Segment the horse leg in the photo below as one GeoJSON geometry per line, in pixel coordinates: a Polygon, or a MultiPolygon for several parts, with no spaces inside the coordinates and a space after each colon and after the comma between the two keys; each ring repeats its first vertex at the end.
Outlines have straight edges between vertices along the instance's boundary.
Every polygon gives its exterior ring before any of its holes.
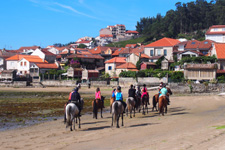
{"type": "Polygon", "coordinates": [[[142,114],[145,115],[144,107],[144,103],[143,105],[143,110],[142,114]]]}
{"type": "Polygon", "coordinates": [[[113,126],[113,114],[112,117],[112,121],[111,126],[113,126]]]}
{"type": "MultiPolygon", "coordinates": [[[[75,131],[75,117],[73,121],[74,122],[73,125],[75,131]]],[[[77,118],[76,117],[76,119],[77,119],[77,118]]]]}
{"type": "Polygon", "coordinates": [[[101,109],[101,118],[103,118],[102,113],[102,106],[101,109]]]}
{"type": "Polygon", "coordinates": [[[81,128],[80,125],[80,117],[78,117],[79,123],[79,128],[81,128]]]}
{"type": "Polygon", "coordinates": [[[148,115],[148,104],[146,104],[147,112],[148,115]]]}
{"type": "Polygon", "coordinates": [[[64,125],[66,122],[66,113],[64,111],[64,125]]]}
{"type": "Polygon", "coordinates": [[[110,105],[110,115],[112,112],[112,105],[110,105]]]}
{"type": "Polygon", "coordinates": [[[133,117],[135,117],[135,107],[133,108],[134,112],[133,117]]]}
{"type": "Polygon", "coordinates": [[[122,115],[122,126],[124,126],[123,121],[123,112],[122,115]]]}
{"type": "Polygon", "coordinates": [[[130,118],[132,118],[132,108],[130,111],[130,118]]]}
{"type": "Polygon", "coordinates": [[[120,115],[117,115],[117,128],[119,128],[119,119],[120,115]]]}
{"type": "Polygon", "coordinates": [[[76,125],[77,123],[77,116],[76,118],[76,125]]]}

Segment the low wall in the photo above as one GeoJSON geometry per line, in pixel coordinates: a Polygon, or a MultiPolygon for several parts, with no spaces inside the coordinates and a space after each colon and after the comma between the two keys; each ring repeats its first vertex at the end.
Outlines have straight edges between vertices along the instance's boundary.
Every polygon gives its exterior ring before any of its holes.
{"type": "Polygon", "coordinates": [[[76,81],[74,80],[60,80],[62,81],[54,80],[45,80],[41,82],[45,87],[75,87],[76,85],[76,81]]]}
{"type": "Polygon", "coordinates": [[[137,82],[135,78],[119,78],[119,85],[125,87],[129,87],[131,84],[136,85],[137,85],[137,82]]]}
{"type": "MultiPolygon", "coordinates": [[[[191,84],[192,88],[192,92],[195,93],[214,93],[225,92],[225,84],[208,84],[208,86],[206,86],[203,84],[191,84]]],[[[169,86],[174,93],[191,93],[190,85],[189,84],[175,83],[169,83],[169,86]]]]}

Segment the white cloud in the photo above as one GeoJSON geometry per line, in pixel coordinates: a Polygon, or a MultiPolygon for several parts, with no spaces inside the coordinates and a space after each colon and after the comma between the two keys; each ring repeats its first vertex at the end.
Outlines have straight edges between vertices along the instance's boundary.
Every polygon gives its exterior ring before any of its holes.
{"type": "Polygon", "coordinates": [[[81,12],[75,9],[70,6],[62,4],[56,2],[53,4],[55,4],[61,7],[69,10],[77,14],[91,18],[95,19],[99,19],[93,16],[91,16],[87,14],[81,12]]]}

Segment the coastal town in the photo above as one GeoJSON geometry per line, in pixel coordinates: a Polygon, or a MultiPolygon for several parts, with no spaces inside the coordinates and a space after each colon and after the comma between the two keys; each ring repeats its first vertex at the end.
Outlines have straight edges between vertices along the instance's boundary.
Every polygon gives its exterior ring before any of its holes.
{"type": "MultiPolygon", "coordinates": [[[[13,86],[13,81],[26,81],[25,85],[33,85],[31,84],[38,85],[43,81],[48,80],[55,80],[59,81],[64,80],[75,80],[81,83],[85,83],[98,80],[98,81],[107,79],[113,81],[118,81],[120,77],[128,77],[125,72],[134,72],[136,75],[143,70],[157,70],[177,72],[183,72],[183,77],[178,81],[189,80],[196,82],[218,82],[218,78],[219,76],[219,81],[224,82],[223,78],[225,73],[225,55],[224,51],[225,47],[225,41],[224,37],[225,31],[225,25],[213,25],[205,32],[205,40],[201,41],[195,40],[188,40],[183,38],[175,39],[165,37],[145,45],[141,43],[130,43],[123,47],[108,47],[107,44],[137,38],[141,36],[137,31],[126,30],[126,26],[122,24],[115,24],[117,25],[105,27],[99,31],[99,36],[95,38],[91,37],[82,37],[72,44],[58,47],[53,45],[50,45],[44,48],[37,46],[23,46],[16,50],[0,49],[0,76],[1,86],[13,86]],[[191,58],[197,60],[196,62],[190,61],[191,58]]],[[[160,83],[162,80],[166,83],[174,81],[169,81],[168,73],[157,77],[150,72],[149,72],[136,77],[155,77],[159,79],[148,83],[160,83]]]]}

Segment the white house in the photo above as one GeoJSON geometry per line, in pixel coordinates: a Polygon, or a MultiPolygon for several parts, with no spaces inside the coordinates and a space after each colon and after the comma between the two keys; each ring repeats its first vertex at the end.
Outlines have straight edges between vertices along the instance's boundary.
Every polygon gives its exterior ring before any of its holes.
{"type": "Polygon", "coordinates": [[[115,57],[105,62],[105,73],[107,73],[111,76],[117,76],[116,71],[116,67],[118,66],[126,63],[126,58],[124,57],[115,57]]]}
{"type": "Polygon", "coordinates": [[[163,38],[159,40],[149,44],[145,46],[144,53],[149,56],[152,57],[160,56],[164,56],[167,60],[173,60],[173,52],[176,48],[177,50],[176,45],[181,42],[180,41],[175,39],[167,38],[163,38]]]}
{"type": "Polygon", "coordinates": [[[225,25],[214,25],[210,27],[207,31],[205,35],[205,39],[211,40],[217,42],[221,43],[225,43],[225,25]]]}
{"type": "Polygon", "coordinates": [[[50,52],[46,49],[40,49],[42,50],[38,49],[34,51],[31,55],[35,56],[39,56],[41,59],[45,60],[50,63],[54,63],[56,59],[56,55],[50,52]]]}

